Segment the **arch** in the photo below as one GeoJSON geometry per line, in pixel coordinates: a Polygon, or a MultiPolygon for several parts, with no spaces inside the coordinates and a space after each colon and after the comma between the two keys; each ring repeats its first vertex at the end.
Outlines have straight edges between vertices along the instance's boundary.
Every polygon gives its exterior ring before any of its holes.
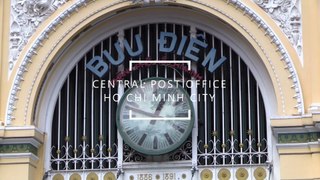
{"type": "MultiPolygon", "coordinates": [[[[130,1],[115,0],[108,3],[97,1],[91,2],[84,7],[85,1],[80,1],[73,4],[64,5],[64,11],[52,21],[48,22],[39,29],[32,39],[33,43],[26,47],[22,53],[18,61],[19,66],[15,67],[13,71],[14,76],[11,77],[12,86],[7,107],[6,124],[32,124],[33,112],[37,102],[37,96],[40,91],[42,83],[55,60],[61,54],[63,49],[69,46],[72,41],[82,32],[104,17],[112,17],[117,11],[136,7],[141,8],[146,7],[134,4],[130,1]],[[59,24],[64,22],[63,29],[59,24]],[[73,12],[79,9],[78,13],[73,12]],[[11,122],[14,119],[18,120],[11,122]]],[[[288,52],[294,49],[290,46],[283,46],[288,43],[285,38],[281,38],[281,34],[271,29],[273,22],[266,22],[260,18],[266,15],[252,11],[250,7],[254,4],[245,4],[236,0],[231,1],[228,3],[222,1],[214,2],[194,1],[188,0],[164,4],[167,5],[177,5],[190,8],[197,9],[210,16],[219,18],[235,29],[252,45],[268,72],[275,92],[277,105],[277,115],[286,115],[299,114],[304,112],[303,99],[299,81],[298,75],[295,69],[295,64],[299,69],[298,57],[293,53],[288,52]]]]}
{"type": "MultiPolygon", "coordinates": [[[[25,56],[19,60],[21,66],[15,69],[16,74],[8,108],[7,118],[11,121],[14,115],[17,120],[12,124],[32,124],[34,118],[36,126],[49,135],[48,139],[50,139],[50,131],[45,127],[50,127],[52,114],[56,97],[55,90],[59,90],[64,80],[59,78],[66,76],[70,71],[81,55],[89,48],[94,45],[97,40],[101,39],[101,35],[106,36],[118,31],[120,27],[125,28],[136,24],[130,19],[120,18],[133,12],[139,14],[139,8],[152,12],[154,16],[158,17],[157,21],[167,21],[193,23],[199,25],[205,30],[209,29],[214,32],[223,40],[237,50],[243,58],[248,60],[247,63],[259,82],[261,82],[262,91],[267,104],[268,116],[281,115],[299,113],[299,108],[294,107],[299,104],[298,99],[300,91],[298,79],[295,79],[296,83],[292,81],[288,81],[288,76],[293,77],[298,77],[288,57],[280,61],[283,55],[278,51],[286,51],[282,49],[275,44],[270,43],[270,36],[265,36],[265,32],[260,29],[255,21],[251,21],[247,16],[243,17],[250,28],[246,28],[240,21],[234,18],[238,15],[231,16],[221,10],[224,9],[229,12],[237,13],[243,16],[242,11],[235,9],[235,5],[222,3],[222,1],[215,6],[198,2],[189,1],[177,2],[180,7],[145,6],[141,7],[126,1],[112,1],[112,3],[107,5],[99,1],[90,3],[85,7],[79,7],[80,14],[71,14],[69,18],[64,21],[67,25],[62,29],[58,24],[55,30],[47,34],[49,38],[40,43],[41,38],[45,38],[46,33],[42,33],[35,41],[35,45],[40,46],[37,48],[30,48],[29,53],[25,52],[25,56]],[[191,11],[195,14],[196,20],[186,18],[191,11]],[[174,9],[180,9],[179,14],[169,13],[164,13],[174,9]],[[103,31],[103,22],[108,24],[109,31],[103,31]],[[116,10],[130,9],[117,14],[113,14],[116,10]],[[236,34],[240,36],[232,37],[224,36],[224,34],[236,34]],[[211,26],[200,22],[208,21],[212,22],[211,26]],[[272,49],[271,53],[267,54],[266,49],[272,49]],[[32,55],[32,51],[37,51],[37,55],[32,55]],[[131,11],[131,7],[140,7],[131,11]],[[197,7],[195,9],[186,8],[184,7],[197,7]],[[36,112],[34,110],[36,106],[39,107],[36,112]],[[97,30],[89,29],[93,26],[97,30]],[[242,42],[240,45],[235,42],[242,42]],[[49,84],[54,81],[56,84],[49,84]],[[16,102],[16,109],[13,107],[16,102]],[[223,26],[223,30],[218,28],[223,26]],[[260,35],[262,39],[257,39],[260,35]],[[25,81],[21,81],[22,76],[25,81]],[[40,53],[45,56],[39,56],[40,53]],[[282,92],[291,92],[286,94],[282,92]],[[25,72],[28,68],[29,72],[25,72]],[[288,61],[288,64],[283,62],[288,61]],[[295,87],[298,89],[291,89],[295,87]]],[[[152,18],[144,17],[140,14],[140,24],[152,22],[152,18]]],[[[43,31],[39,30],[38,35],[43,31]]],[[[49,24],[48,29],[52,28],[49,24]]],[[[303,101],[301,99],[300,106],[303,101]]]]}
{"type": "MultiPolygon", "coordinates": [[[[39,103],[36,117],[37,121],[37,125],[42,131],[47,132],[48,143],[45,144],[47,148],[51,147],[50,141],[51,137],[51,127],[53,116],[53,111],[58,94],[59,91],[65,79],[74,66],[83,55],[89,49],[102,39],[118,32],[119,28],[124,29],[138,24],[134,22],[130,19],[120,21],[125,16],[139,17],[140,21],[139,24],[152,23],[150,22],[166,20],[166,22],[178,22],[184,24],[192,24],[197,25],[200,29],[211,32],[228,44],[231,44],[233,49],[237,51],[244,59],[252,71],[254,75],[261,83],[260,85],[263,92],[264,98],[267,102],[268,117],[277,112],[276,106],[277,106],[270,78],[261,61],[255,61],[260,57],[252,49],[250,44],[245,41],[241,36],[232,38],[223,35],[223,33],[230,34],[235,33],[232,29],[224,25],[216,19],[210,19],[212,23],[220,27],[225,27],[221,29],[208,25],[193,21],[189,19],[184,19],[191,10],[185,9],[179,9],[179,13],[170,15],[169,21],[162,14],[168,14],[168,11],[173,11],[170,9],[159,9],[150,7],[142,12],[138,10],[139,11],[126,12],[130,15],[122,13],[120,16],[114,16],[111,21],[106,20],[99,24],[96,24],[95,29],[82,34],[82,37],[74,40],[73,44],[68,47],[68,52],[62,53],[59,57],[60,61],[56,61],[56,63],[48,74],[48,78],[43,87],[47,89],[42,91],[47,93],[40,95],[39,103]],[[147,10],[153,13],[153,17],[143,19],[144,14],[147,10]],[[108,23],[110,29],[106,30],[104,28],[108,23]],[[237,44],[236,42],[242,42],[241,44],[237,44]]],[[[200,13],[194,16],[198,21],[202,18],[207,18],[200,13]]],[[[209,19],[204,19],[200,22],[205,22],[209,19]]]]}

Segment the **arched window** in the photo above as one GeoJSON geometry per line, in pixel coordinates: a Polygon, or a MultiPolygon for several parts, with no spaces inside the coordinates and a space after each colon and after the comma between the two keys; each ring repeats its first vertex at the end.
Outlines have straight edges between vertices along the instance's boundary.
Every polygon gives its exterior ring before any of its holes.
{"type": "MultiPolygon", "coordinates": [[[[186,167],[211,168],[228,171],[234,168],[244,167],[244,171],[255,170],[259,167],[265,168],[268,160],[266,114],[263,100],[258,84],[250,70],[239,55],[230,47],[212,34],[186,25],[166,23],[147,24],[123,30],[123,35],[115,34],[97,44],[80,59],[65,81],[56,103],[52,127],[51,169],[56,173],[89,172],[97,172],[101,178],[110,171],[115,172],[129,164],[131,169],[138,169],[150,162],[179,162],[175,167],[186,167]],[[147,67],[136,69],[122,77],[125,81],[140,80],[151,77],[162,77],[175,80],[189,80],[195,82],[196,78],[194,72],[201,76],[200,86],[194,87],[184,87],[190,96],[194,95],[195,120],[194,129],[190,135],[182,145],[171,152],[158,156],[150,156],[138,152],[125,143],[122,146],[122,138],[117,132],[116,120],[117,102],[121,95],[129,89],[116,83],[115,87],[103,88],[101,82],[106,79],[106,87],[108,80],[113,80],[121,73],[128,69],[130,60],[142,61],[147,60],[161,61],[159,60],[190,60],[192,69],[194,73],[189,73],[181,68],[173,68],[165,64],[153,64],[147,67]],[[180,56],[176,51],[165,53],[159,51],[159,45],[160,32],[173,32],[177,37],[177,42],[181,42],[183,36],[194,37],[216,49],[216,58],[223,56],[228,59],[212,73],[202,65],[202,61],[208,54],[211,48],[201,49],[199,53],[199,62],[192,61],[181,52],[180,56]],[[136,33],[140,35],[144,49],[143,53],[136,57],[130,57],[126,54],[124,63],[119,66],[108,64],[109,70],[106,75],[100,78],[85,68],[88,61],[98,55],[103,55],[103,51],[107,50],[114,57],[118,57],[114,45],[121,38],[127,39],[132,49],[137,49],[134,39],[136,33]],[[207,84],[203,85],[204,80],[207,84]]],[[[235,177],[236,173],[231,173],[230,177],[235,177]]],[[[219,177],[218,173],[213,175],[219,177]]],[[[248,175],[253,177],[253,173],[248,175]]]]}

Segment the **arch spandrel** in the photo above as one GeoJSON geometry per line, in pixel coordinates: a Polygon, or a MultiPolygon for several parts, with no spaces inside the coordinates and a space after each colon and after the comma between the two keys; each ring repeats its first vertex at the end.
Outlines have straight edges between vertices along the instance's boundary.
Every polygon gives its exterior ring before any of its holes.
{"type": "MultiPolygon", "coordinates": [[[[40,88],[46,78],[50,69],[64,49],[72,42],[72,38],[76,37],[82,30],[87,28],[100,18],[113,15],[118,11],[138,6],[145,9],[145,5],[135,4],[130,1],[118,0],[108,1],[108,3],[101,1],[83,2],[79,1],[77,5],[71,4],[57,18],[53,18],[45,22],[43,29],[38,30],[34,37],[34,41],[24,49],[27,49],[20,57],[18,61],[19,67],[14,68],[11,89],[7,111],[7,124],[17,125],[26,124],[32,124],[35,109],[38,99],[39,93],[47,87],[40,88]]],[[[277,28],[270,29],[267,25],[276,26],[270,21],[265,22],[258,16],[269,18],[264,14],[257,14],[251,10],[258,7],[251,3],[245,4],[235,0],[226,2],[224,1],[195,1],[189,0],[181,1],[177,0],[176,2],[165,3],[165,5],[173,4],[200,10],[206,14],[213,17],[218,17],[238,32],[251,44],[262,61],[271,79],[277,101],[277,109],[274,115],[290,115],[303,113],[303,100],[298,75],[295,68],[300,69],[298,57],[292,52],[294,50],[277,28]]]]}

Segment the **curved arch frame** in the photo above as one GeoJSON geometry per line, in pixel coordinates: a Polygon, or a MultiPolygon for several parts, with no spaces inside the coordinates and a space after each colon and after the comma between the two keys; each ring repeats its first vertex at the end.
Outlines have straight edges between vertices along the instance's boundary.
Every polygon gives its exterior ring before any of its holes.
{"type": "MultiPolygon", "coordinates": [[[[121,19],[124,14],[118,17],[113,17],[113,21],[107,21],[98,25],[91,31],[82,35],[82,37],[78,40],[73,42],[73,44],[65,48],[63,52],[56,57],[54,67],[47,75],[44,85],[43,86],[48,90],[42,90],[40,96],[37,107],[38,107],[35,116],[35,125],[44,132],[46,128],[45,122],[40,120],[53,117],[46,114],[52,114],[55,102],[58,96],[58,93],[67,77],[76,64],[83,56],[89,50],[102,40],[124,29],[140,25],[151,23],[160,23],[164,22],[171,23],[177,23],[192,26],[196,26],[205,31],[213,34],[234,49],[246,63],[257,80],[261,88],[262,94],[268,106],[269,114],[277,114],[277,109],[276,98],[271,79],[267,72],[264,68],[264,64],[260,61],[255,61],[259,58],[258,54],[253,51],[249,43],[244,43],[246,39],[239,37],[229,37],[225,35],[235,32],[232,29],[227,27],[217,20],[213,21],[219,28],[194,21],[182,17],[190,10],[183,10],[186,12],[173,13],[168,20],[166,15],[164,16],[160,14],[166,11],[164,9],[160,9],[149,8],[149,10],[146,9],[142,12],[129,12],[140,19],[139,23],[132,22],[132,20],[128,19],[113,25],[107,30],[102,29],[108,24],[111,24],[121,19]],[[153,11],[153,17],[143,17],[145,11],[153,11]],[[53,103],[53,107],[49,106],[53,103]],[[50,94],[50,97],[45,96],[50,94]]],[[[201,19],[201,15],[197,14],[197,19],[201,19]]],[[[206,22],[204,18],[202,22],[206,22]]]]}
{"type": "MultiPolygon", "coordinates": [[[[93,26],[103,19],[108,20],[116,14],[116,12],[134,7],[141,7],[127,0],[113,0],[108,3],[101,1],[96,1],[86,4],[86,0],[81,0],[73,4],[69,3],[61,7],[64,9],[61,14],[53,14],[57,18],[47,20],[38,30],[36,34],[32,37],[30,45],[25,48],[20,57],[11,77],[12,86],[7,106],[6,123],[8,125],[33,124],[32,120],[36,118],[36,126],[49,134],[48,140],[51,132],[46,129],[50,123],[49,104],[53,104],[56,102],[52,102],[43,107],[48,109],[45,113],[38,109],[39,114],[35,113],[34,110],[38,103],[38,107],[51,101],[47,100],[43,101],[42,97],[38,100],[39,93],[45,91],[50,92],[54,91],[46,84],[42,86],[47,77],[59,72],[63,74],[70,71],[73,66],[74,61],[62,63],[56,60],[62,57],[72,59],[79,56],[67,54],[62,51],[67,49],[72,50],[73,45],[77,44],[81,44],[81,38],[76,39],[77,36],[84,36],[87,34],[81,32],[91,26],[93,26]],[[60,64],[55,66],[59,71],[49,71],[54,64],[60,64]],[[60,23],[65,23],[62,29],[60,23]],[[78,9],[80,13],[73,13],[78,9]]],[[[260,84],[265,101],[268,119],[272,116],[297,114],[304,113],[303,97],[297,73],[295,68],[300,68],[297,56],[292,52],[294,50],[272,22],[262,20],[260,17],[267,19],[266,15],[261,12],[258,13],[251,10],[252,3],[244,4],[238,0],[210,2],[188,0],[178,1],[170,4],[196,9],[197,11],[207,15],[207,18],[218,17],[230,26],[228,32],[232,31],[242,35],[238,37],[218,37],[227,43],[236,50],[242,58],[252,61],[247,63],[260,84]],[[242,47],[232,41],[241,42],[245,42],[251,45],[247,47],[242,47]]],[[[55,87],[61,87],[64,79],[60,79],[55,87]]],[[[202,24],[202,30],[213,28],[208,25],[202,24]]],[[[87,46],[94,44],[94,39],[86,44],[87,46]]],[[[117,32],[117,28],[115,27],[108,32],[117,32]]],[[[49,100],[56,99],[53,93],[49,100]]],[[[83,44],[80,48],[84,49],[86,48],[83,44]]],[[[174,22],[182,20],[172,19],[174,22]]],[[[127,27],[131,23],[127,20],[127,27]]],[[[185,20],[190,23],[192,19],[185,20]]],[[[51,147],[47,143],[45,147],[51,147]]],[[[167,20],[168,15],[164,15],[167,20]]]]}
{"type": "MultiPolygon", "coordinates": [[[[12,79],[13,84],[11,90],[8,102],[6,118],[7,125],[11,124],[13,119],[24,120],[22,124],[32,124],[33,114],[33,110],[36,105],[38,94],[42,83],[50,67],[59,51],[67,46],[69,40],[93,22],[104,15],[112,16],[115,11],[137,6],[129,1],[115,0],[107,4],[97,1],[87,4],[86,7],[81,7],[87,2],[83,0],[71,5],[64,5],[65,11],[45,27],[39,29],[38,36],[33,38],[33,43],[23,51],[18,61],[20,65],[14,69],[12,79]],[[81,13],[76,14],[72,12],[80,8],[81,13]],[[58,23],[65,23],[63,29],[58,23]],[[35,54],[44,54],[44,58],[35,54]],[[32,68],[35,71],[27,71],[32,68]]],[[[239,32],[252,44],[265,66],[271,78],[276,96],[278,109],[277,115],[286,115],[299,114],[304,112],[303,99],[300,85],[298,75],[292,62],[291,57],[277,36],[261,18],[246,5],[236,0],[230,1],[231,4],[220,1],[211,3],[207,2],[187,0],[182,2],[178,1],[172,4],[188,7],[196,7],[202,11],[210,15],[215,16],[223,20],[239,32]],[[242,19],[241,24],[236,15],[240,13],[242,19]],[[270,49],[267,54],[266,49],[270,49]],[[229,15],[232,11],[233,16],[229,15]]],[[[297,57],[292,58],[297,60],[297,57]]]]}
{"type": "MultiPolygon", "coordinates": [[[[150,23],[166,22],[169,23],[178,23],[197,27],[203,30],[211,33],[232,47],[245,61],[248,66],[252,71],[258,82],[265,100],[267,115],[267,119],[270,119],[270,116],[277,113],[277,107],[274,89],[267,71],[261,61],[255,61],[260,58],[248,42],[242,36],[230,37],[226,35],[236,33],[233,29],[225,25],[217,19],[210,19],[212,23],[211,25],[205,24],[200,22],[206,22],[210,17],[203,15],[205,14],[195,12],[192,10],[179,8],[179,13],[172,13],[169,19],[167,13],[171,10],[167,8],[158,8],[147,7],[143,12],[139,11],[133,11],[123,12],[121,15],[115,16],[111,19],[106,19],[99,21],[103,23],[97,23],[93,29],[82,34],[80,38],[74,40],[72,44],[64,48],[64,51],[59,53],[55,60],[55,64],[51,71],[47,74],[47,78],[43,86],[45,89],[41,91],[40,98],[38,102],[38,107],[36,115],[35,113],[36,124],[38,128],[47,133],[47,143],[45,145],[46,152],[50,152],[51,127],[54,108],[58,95],[59,91],[68,75],[74,67],[75,65],[88,50],[103,39],[108,37],[122,30],[133,26],[150,23]],[[124,16],[128,16],[128,14],[135,17],[139,17],[140,21],[137,23],[133,22],[132,19],[128,19],[120,21],[124,16]],[[201,21],[196,21],[185,18],[190,11],[195,13],[194,17],[201,21]],[[147,11],[153,12],[153,17],[147,17],[143,14],[147,11]],[[109,23],[109,29],[104,29],[109,23]]],[[[271,133],[270,122],[268,122],[269,136],[271,133]]],[[[49,161],[51,159],[46,159],[46,167],[48,167],[49,161]]],[[[271,144],[271,138],[269,138],[268,144],[271,144]]]]}

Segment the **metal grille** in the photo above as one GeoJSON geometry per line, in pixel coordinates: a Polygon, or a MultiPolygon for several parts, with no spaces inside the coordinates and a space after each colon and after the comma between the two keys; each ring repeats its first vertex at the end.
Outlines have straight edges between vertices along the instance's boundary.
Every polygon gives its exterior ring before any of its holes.
{"type": "MultiPolygon", "coordinates": [[[[148,24],[131,28],[124,31],[124,38],[128,40],[132,48],[135,49],[136,45],[133,41],[134,35],[139,34],[142,40],[143,46],[146,47],[143,53],[138,57],[134,57],[127,60],[124,64],[124,69],[129,69],[129,60],[153,60],[157,61],[166,60],[182,60],[186,58],[183,56],[178,56],[173,53],[167,53],[159,52],[158,41],[160,36],[160,32],[175,32],[180,40],[183,35],[189,36],[190,31],[190,27],[188,26],[173,24],[148,24]]],[[[159,64],[157,65],[151,65],[145,69],[141,69],[134,71],[128,76],[127,75],[126,80],[140,80],[151,77],[163,77],[173,79],[190,79],[191,77],[182,70],[174,69],[164,65],[159,64]]],[[[192,160],[191,135],[186,142],[179,148],[175,151],[171,153],[157,157],[157,161],[165,161],[188,160],[192,160]]],[[[124,143],[124,156],[123,158],[124,162],[141,162],[150,161],[154,160],[154,157],[147,156],[136,151],[129,146],[124,143]]],[[[190,93],[190,89],[186,90],[190,93]]]]}
{"type": "MultiPolygon", "coordinates": [[[[117,132],[115,126],[115,120],[114,115],[118,104],[111,100],[104,101],[103,94],[111,95],[117,93],[116,89],[98,88],[93,88],[92,84],[96,77],[85,69],[85,65],[88,59],[90,59],[95,55],[102,52],[101,49],[108,49],[112,52],[115,50],[109,45],[117,41],[116,36],[112,36],[96,46],[84,56],[68,76],[59,94],[55,110],[52,128],[52,140],[51,165],[53,170],[92,169],[108,169],[115,168],[117,163],[117,132]]],[[[110,78],[118,72],[111,68],[106,78],[110,78]]]]}
{"type": "Polygon", "coordinates": [[[198,93],[206,94],[209,93],[216,94],[212,102],[210,98],[202,98],[198,105],[198,126],[199,130],[198,143],[198,165],[205,165],[220,166],[240,164],[241,165],[264,164],[268,160],[267,145],[267,134],[266,117],[264,105],[261,93],[258,85],[249,69],[243,61],[240,56],[235,53],[230,47],[218,39],[207,33],[198,30],[197,34],[201,34],[212,46],[216,47],[217,52],[227,57],[230,60],[223,64],[220,69],[213,74],[207,72],[200,66],[198,66],[198,71],[204,72],[204,80],[226,80],[226,88],[199,88],[198,93]]]}
{"type": "MultiPolygon", "coordinates": [[[[120,85],[113,88],[93,88],[92,84],[94,80],[111,80],[128,68],[130,60],[188,60],[183,54],[179,56],[174,53],[163,53],[158,51],[158,39],[161,31],[177,33],[178,43],[183,35],[195,37],[206,42],[209,46],[217,49],[217,57],[224,55],[229,60],[213,73],[208,72],[200,63],[192,62],[192,69],[202,75],[204,80],[225,80],[227,88],[218,88],[200,87],[186,88],[189,94],[207,94],[216,95],[213,100],[208,96],[197,96],[194,105],[196,109],[196,129],[182,146],[175,151],[156,159],[163,161],[189,161],[195,159],[199,166],[220,166],[265,164],[268,158],[267,149],[267,129],[264,105],[259,86],[249,69],[238,54],[223,42],[209,33],[185,25],[161,23],[159,24],[148,24],[127,29],[102,41],[86,53],[68,76],[59,94],[53,119],[52,134],[51,168],[58,171],[106,169],[113,169],[118,168],[119,163],[149,161],[155,158],[138,153],[127,145],[122,143],[122,139],[117,135],[116,126],[116,113],[117,103],[110,98],[105,101],[105,96],[112,97],[115,93],[123,94],[127,89],[120,85]],[[133,50],[137,48],[133,38],[137,34],[141,35],[144,51],[140,56],[128,59],[128,53],[123,65],[116,67],[110,64],[108,74],[100,79],[85,69],[86,62],[96,55],[102,55],[104,49],[108,50],[113,57],[117,57],[116,51],[113,44],[126,38],[133,50]]],[[[163,77],[173,79],[196,80],[182,70],[171,68],[165,65],[151,65],[146,68],[136,70],[123,78],[127,80],[139,80],[149,77],[163,77]]],[[[199,58],[203,60],[209,50],[201,50],[199,58]]]]}

